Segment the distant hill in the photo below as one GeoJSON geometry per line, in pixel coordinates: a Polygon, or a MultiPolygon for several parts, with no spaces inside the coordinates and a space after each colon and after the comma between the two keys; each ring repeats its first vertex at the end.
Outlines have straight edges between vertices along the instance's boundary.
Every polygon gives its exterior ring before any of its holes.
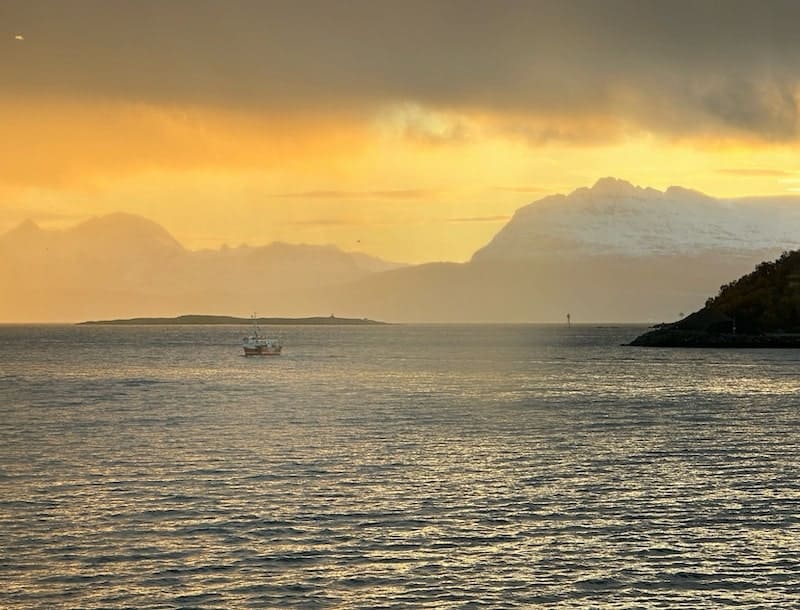
{"type": "Polygon", "coordinates": [[[184,248],[162,227],[144,218],[126,214],[114,214],[93,219],[63,231],[44,230],[28,220],[0,238],[0,321],[66,321],[125,317],[133,313],[146,316],[174,315],[199,309],[241,312],[268,310],[277,315],[312,315],[320,311],[332,311],[323,298],[328,288],[402,266],[360,253],[348,253],[332,246],[298,245],[275,243],[264,246],[225,247],[214,250],[191,251],[184,248]]]}
{"type": "Polygon", "coordinates": [[[157,223],[124,213],[101,217],[63,231],[47,231],[28,221],[0,237],[0,321],[61,321],[176,316],[188,311],[224,311],[244,317],[254,310],[276,317],[313,316],[321,311],[353,318],[435,322],[563,322],[569,312],[573,321],[669,321],[698,308],[719,285],[788,250],[800,248],[800,197],[717,199],[676,186],[663,191],[635,186],[621,180],[605,177],[589,188],[545,198],[520,208],[510,221],[466,263],[441,262],[407,266],[332,247],[278,243],[195,251],[187,250],[157,223]]]}
{"type": "Polygon", "coordinates": [[[332,288],[328,293],[329,309],[339,312],[365,311],[378,318],[399,321],[466,322],[565,322],[567,312],[577,322],[623,322],[675,320],[680,312],[698,307],[715,286],[755,264],[761,257],[753,252],[749,257],[702,256],[640,257],[599,256],[576,259],[550,257],[544,260],[453,263],[431,263],[368,276],[347,285],[332,288]]]}
{"type": "Polygon", "coordinates": [[[519,209],[510,221],[466,263],[432,263],[362,277],[343,289],[334,290],[337,300],[329,306],[339,312],[359,305],[377,317],[396,320],[457,321],[564,321],[568,312],[574,320],[615,322],[673,320],[683,311],[695,309],[722,283],[789,248],[800,247],[800,197],[754,198],[719,200],[685,188],[671,187],[664,192],[649,188],[641,188],[616,178],[603,178],[590,188],[581,188],[569,194],[546,197],[519,209]]]}
{"type": "Polygon", "coordinates": [[[753,272],[721,287],[717,296],[709,298],[702,309],[672,324],[664,325],[637,338],[632,344],[646,346],[800,347],[800,251],[785,253],[775,261],[760,263],[753,272]]]}

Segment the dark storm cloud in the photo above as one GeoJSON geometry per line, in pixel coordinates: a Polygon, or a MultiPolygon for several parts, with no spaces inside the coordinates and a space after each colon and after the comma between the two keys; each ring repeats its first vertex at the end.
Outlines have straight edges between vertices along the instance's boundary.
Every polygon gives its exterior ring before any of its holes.
{"type": "Polygon", "coordinates": [[[722,1],[666,2],[653,0],[545,2],[408,1],[286,2],[246,1],[91,1],[49,2],[11,0],[0,5],[0,19],[6,33],[0,44],[0,74],[3,95],[77,96],[254,109],[332,113],[365,111],[384,103],[411,102],[444,110],[511,114],[524,126],[525,117],[600,117],[676,135],[715,133],[745,134],[773,140],[788,140],[798,135],[798,83],[800,79],[800,1],[722,1]]]}

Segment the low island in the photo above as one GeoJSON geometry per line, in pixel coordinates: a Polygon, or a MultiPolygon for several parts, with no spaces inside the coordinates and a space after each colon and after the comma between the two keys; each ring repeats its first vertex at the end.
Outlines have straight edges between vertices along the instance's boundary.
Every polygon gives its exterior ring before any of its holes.
{"type": "Polygon", "coordinates": [[[800,348],[800,251],[785,252],[778,260],[760,263],[754,271],[720,288],[718,295],[708,299],[702,309],[674,323],[658,325],[629,344],[633,346],[654,347],[787,348],[800,348]]]}
{"type": "Polygon", "coordinates": [[[175,317],[144,317],[136,318],[81,322],[80,325],[233,325],[250,324],[255,322],[261,325],[382,325],[388,323],[362,318],[343,318],[332,315],[325,317],[284,318],[270,317],[246,318],[217,315],[183,315],[175,317]]]}

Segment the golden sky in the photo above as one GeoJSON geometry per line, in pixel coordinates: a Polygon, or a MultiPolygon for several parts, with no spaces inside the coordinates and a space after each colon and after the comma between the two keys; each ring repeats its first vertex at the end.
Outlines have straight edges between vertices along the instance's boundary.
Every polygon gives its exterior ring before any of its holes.
{"type": "Polygon", "coordinates": [[[793,2],[544,2],[502,3],[465,1],[415,2],[26,2],[6,1],[0,9],[3,39],[0,43],[0,233],[29,217],[45,227],[65,227],[90,217],[118,211],[140,214],[161,224],[189,249],[273,242],[332,244],[398,261],[465,260],[499,230],[517,208],[546,195],[592,184],[600,176],[614,176],[658,189],[678,184],[717,196],[788,195],[800,190],[798,143],[800,98],[800,40],[794,30],[800,7],[793,2]]]}

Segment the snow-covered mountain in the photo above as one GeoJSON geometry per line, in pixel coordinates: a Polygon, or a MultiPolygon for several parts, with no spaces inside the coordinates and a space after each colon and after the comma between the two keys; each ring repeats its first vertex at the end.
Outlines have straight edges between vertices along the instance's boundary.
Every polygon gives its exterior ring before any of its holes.
{"type": "Polygon", "coordinates": [[[121,214],[100,218],[66,231],[46,231],[29,222],[0,237],[0,321],[59,321],[197,313],[293,316],[329,314],[400,321],[485,322],[563,322],[568,311],[577,322],[672,321],[682,312],[695,310],[722,285],[753,269],[757,263],[776,257],[781,251],[800,248],[800,197],[719,200],[676,186],[662,192],[606,177],[590,188],[546,198],[521,208],[509,223],[468,262],[403,266],[331,247],[282,244],[197,251],[186,250],[159,225],[142,218],[121,214]]]}
{"type": "Polygon", "coordinates": [[[663,192],[650,188],[641,188],[614,178],[603,178],[590,188],[581,188],[568,195],[553,195],[519,209],[509,223],[466,264],[434,264],[408,268],[362,278],[342,296],[345,309],[359,305],[372,316],[396,320],[454,321],[563,321],[568,311],[574,320],[599,322],[672,321],[682,312],[695,310],[722,285],[751,270],[761,261],[773,259],[783,251],[800,248],[800,197],[717,199],[677,186],[663,192]]]}
{"type": "Polygon", "coordinates": [[[742,256],[752,252],[800,248],[800,197],[771,197],[728,199],[716,199],[695,191],[673,186],[662,192],[655,189],[639,187],[615,178],[603,178],[590,188],[580,188],[567,195],[556,195],[544,198],[519,209],[508,224],[483,248],[474,254],[473,261],[529,260],[550,257],[698,255],[713,253],[742,256]]]}

